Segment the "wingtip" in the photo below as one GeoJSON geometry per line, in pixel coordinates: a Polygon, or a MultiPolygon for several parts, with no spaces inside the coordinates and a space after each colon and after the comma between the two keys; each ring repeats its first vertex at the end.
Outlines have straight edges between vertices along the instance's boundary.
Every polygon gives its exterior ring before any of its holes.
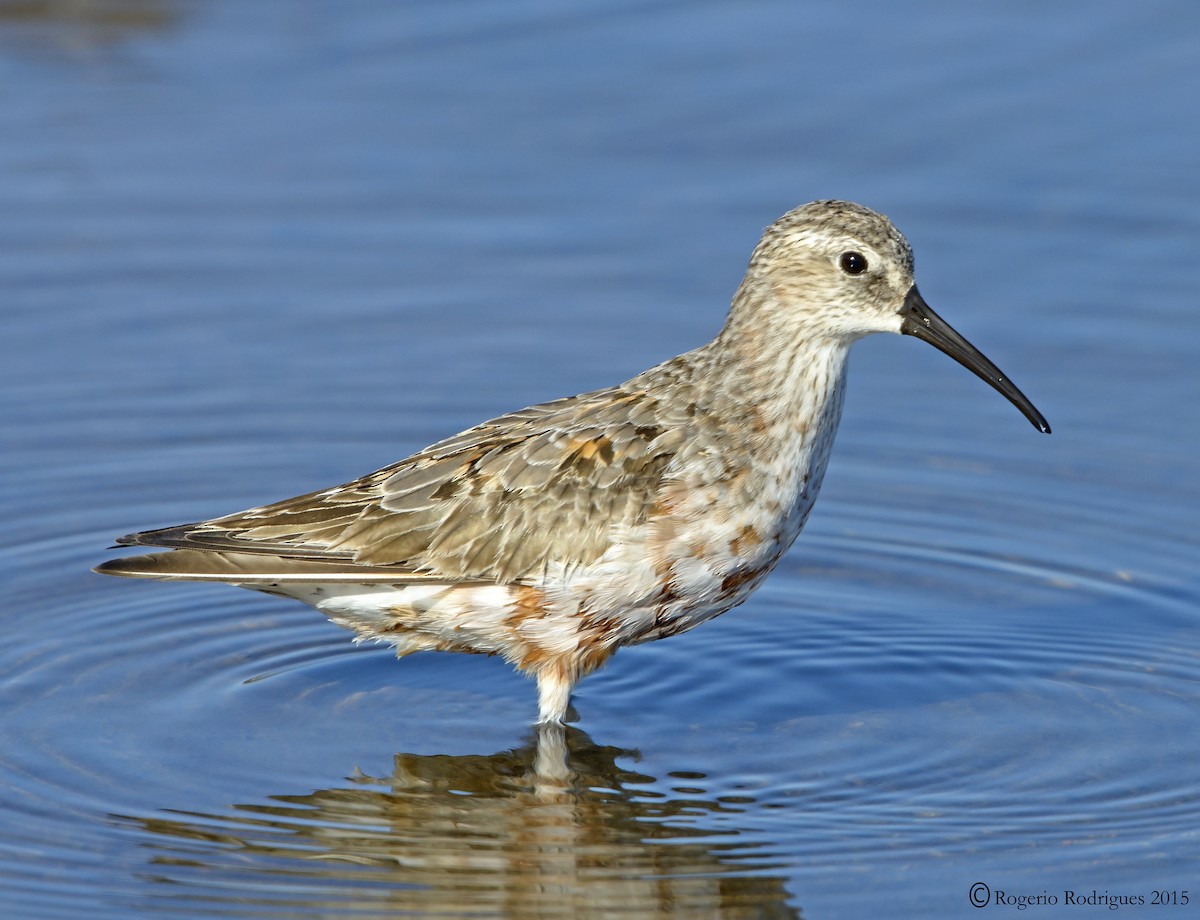
{"type": "MultiPolygon", "coordinates": [[[[170,550],[162,552],[130,555],[102,562],[92,569],[98,574],[167,581],[202,581],[221,582],[248,586],[291,582],[395,585],[445,583],[445,579],[432,575],[386,567],[358,566],[352,563],[328,562],[265,556],[260,554],[237,554],[191,550],[170,550]]],[[[477,582],[482,585],[495,582],[477,582]]]]}
{"type": "Polygon", "coordinates": [[[146,576],[145,566],[138,567],[135,563],[147,557],[133,556],[108,560],[92,567],[91,571],[98,574],[129,577],[146,576]]]}
{"type": "Polygon", "coordinates": [[[168,550],[163,552],[129,555],[105,561],[95,566],[92,570],[99,574],[135,578],[162,580],[236,580],[229,576],[237,574],[235,569],[218,554],[168,550]]]}

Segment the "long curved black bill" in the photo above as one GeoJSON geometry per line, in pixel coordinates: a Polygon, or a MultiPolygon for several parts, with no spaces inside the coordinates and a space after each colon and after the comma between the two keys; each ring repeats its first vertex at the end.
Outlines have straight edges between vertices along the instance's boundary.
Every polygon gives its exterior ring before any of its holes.
{"type": "Polygon", "coordinates": [[[900,313],[902,318],[901,333],[919,338],[932,345],[984,380],[1016,406],[1035,427],[1048,434],[1051,430],[1046,420],[1025,395],[989,360],[927,305],[915,285],[910,288],[900,313]]]}

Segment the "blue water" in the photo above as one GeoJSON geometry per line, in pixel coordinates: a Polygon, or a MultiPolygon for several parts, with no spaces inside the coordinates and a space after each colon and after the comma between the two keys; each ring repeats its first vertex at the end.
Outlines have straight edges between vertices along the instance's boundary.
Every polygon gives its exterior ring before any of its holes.
{"type": "Polygon", "coordinates": [[[971,6],[928,3],[383,3],[91,2],[0,5],[0,584],[6,585],[0,648],[0,913],[12,917],[407,916],[863,917],[972,915],[970,889],[1058,898],[1026,911],[1039,917],[1112,916],[1105,905],[1067,906],[1064,892],[1144,898],[1119,912],[1192,917],[1200,903],[1200,575],[1200,374],[1196,374],[1200,15],[1190,3],[971,6]],[[1024,388],[1055,428],[1047,439],[979,381],[917,340],[878,337],[856,345],[844,422],[821,500],[805,533],[766,585],[744,606],[692,633],[622,652],[575,695],[579,719],[561,739],[533,734],[534,688],[496,659],[421,654],[398,662],[297,604],[218,586],[141,584],[91,574],[115,534],[211,516],[343,481],[502,411],[615,382],[713,335],[761,228],[791,206],[816,197],[848,197],[890,214],[914,244],[923,295],[1024,388]],[[554,783],[534,767],[548,758],[566,766],[554,783]]]}

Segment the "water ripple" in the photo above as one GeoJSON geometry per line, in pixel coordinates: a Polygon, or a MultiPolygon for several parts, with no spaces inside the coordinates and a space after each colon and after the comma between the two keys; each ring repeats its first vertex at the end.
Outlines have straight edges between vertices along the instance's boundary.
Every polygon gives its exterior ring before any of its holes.
{"type": "Polygon", "coordinates": [[[1129,4],[1097,4],[1085,18],[1053,3],[979,16],[875,3],[849,32],[839,5],[639,3],[443,5],[311,3],[290,19],[265,4],[141,2],[112,2],[26,5],[0,21],[7,105],[0,107],[0,270],[6,301],[0,433],[0,576],[3,580],[0,910],[5,916],[485,916],[798,917],[962,916],[971,880],[1022,890],[1187,888],[1200,827],[1200,579],[1197,575],[1194,299],[1189,265],[1195,122],[1177,115],[1197,75],[1180,2],[1149,16],[1129,4]],[[89,573],[116,533],[226,512],[345,480],[499,411],[618,380],[711,334],[752,236],[799,186],[819,195],[853,188],[894,212],[918,244],[926,294],[1036,397],[1057,431],[1045,440],[961,369],[909,341],[857,345],[846,415],[824,494],[804,535],[763,589],[740,609],[671,641],[625,650],[578,689],[579,724],[556,739],[529,735],[534,687],[494,658],[418,655],[397,662],[386,648],[362,646],[303,605],[219,587],[129,583],[89,573]],[[928,50],[892,67],[897,34],[928,50]],[[838,106],[817,76],[838,73],[838,106]],[[799,61],[796,79],[780,81],[780,61],[799,61]]]}

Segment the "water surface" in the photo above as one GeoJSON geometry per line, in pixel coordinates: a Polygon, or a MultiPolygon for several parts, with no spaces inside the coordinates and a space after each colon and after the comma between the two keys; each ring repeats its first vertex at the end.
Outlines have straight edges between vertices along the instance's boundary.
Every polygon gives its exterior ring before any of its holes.
{"type": "Polygon", "coordinates": [[[0,655],[0,902],[7,916],[528,916],[847,917],[968,915],[970,887],[1060,898],[1037,916],[1107,915],[1105,906],[1066,908],[1064,890],[1138,896],[1193,887],[1192,905],[1152,908],[1179,917],[1196,912],[1200,672],[1196,282],[1197,12],[1182,3],[955,10],[932,4],[509,3],[502,5],[145,2],[0,6],[0,507],[5,639],[0,655]],[[294,603],[215,586],[139,584],[90,574],[115,534],[214,515],[347,480],[491,415],[620,380],[714,335],[761,227],[804,199],[848,196],[889,213],[913,241],[924,296],[1014,378],[1053,423],[1048,439],[965,371],[914,339],[874,338],[855,347],[845,419],[823,494],[808,528],[764,588],[740,609],[672,641],[626,650],[576,693],[578,721],[561,733],[534,733],[534,687],[498,660],[426,654],[397,661],[294,603]]]}

